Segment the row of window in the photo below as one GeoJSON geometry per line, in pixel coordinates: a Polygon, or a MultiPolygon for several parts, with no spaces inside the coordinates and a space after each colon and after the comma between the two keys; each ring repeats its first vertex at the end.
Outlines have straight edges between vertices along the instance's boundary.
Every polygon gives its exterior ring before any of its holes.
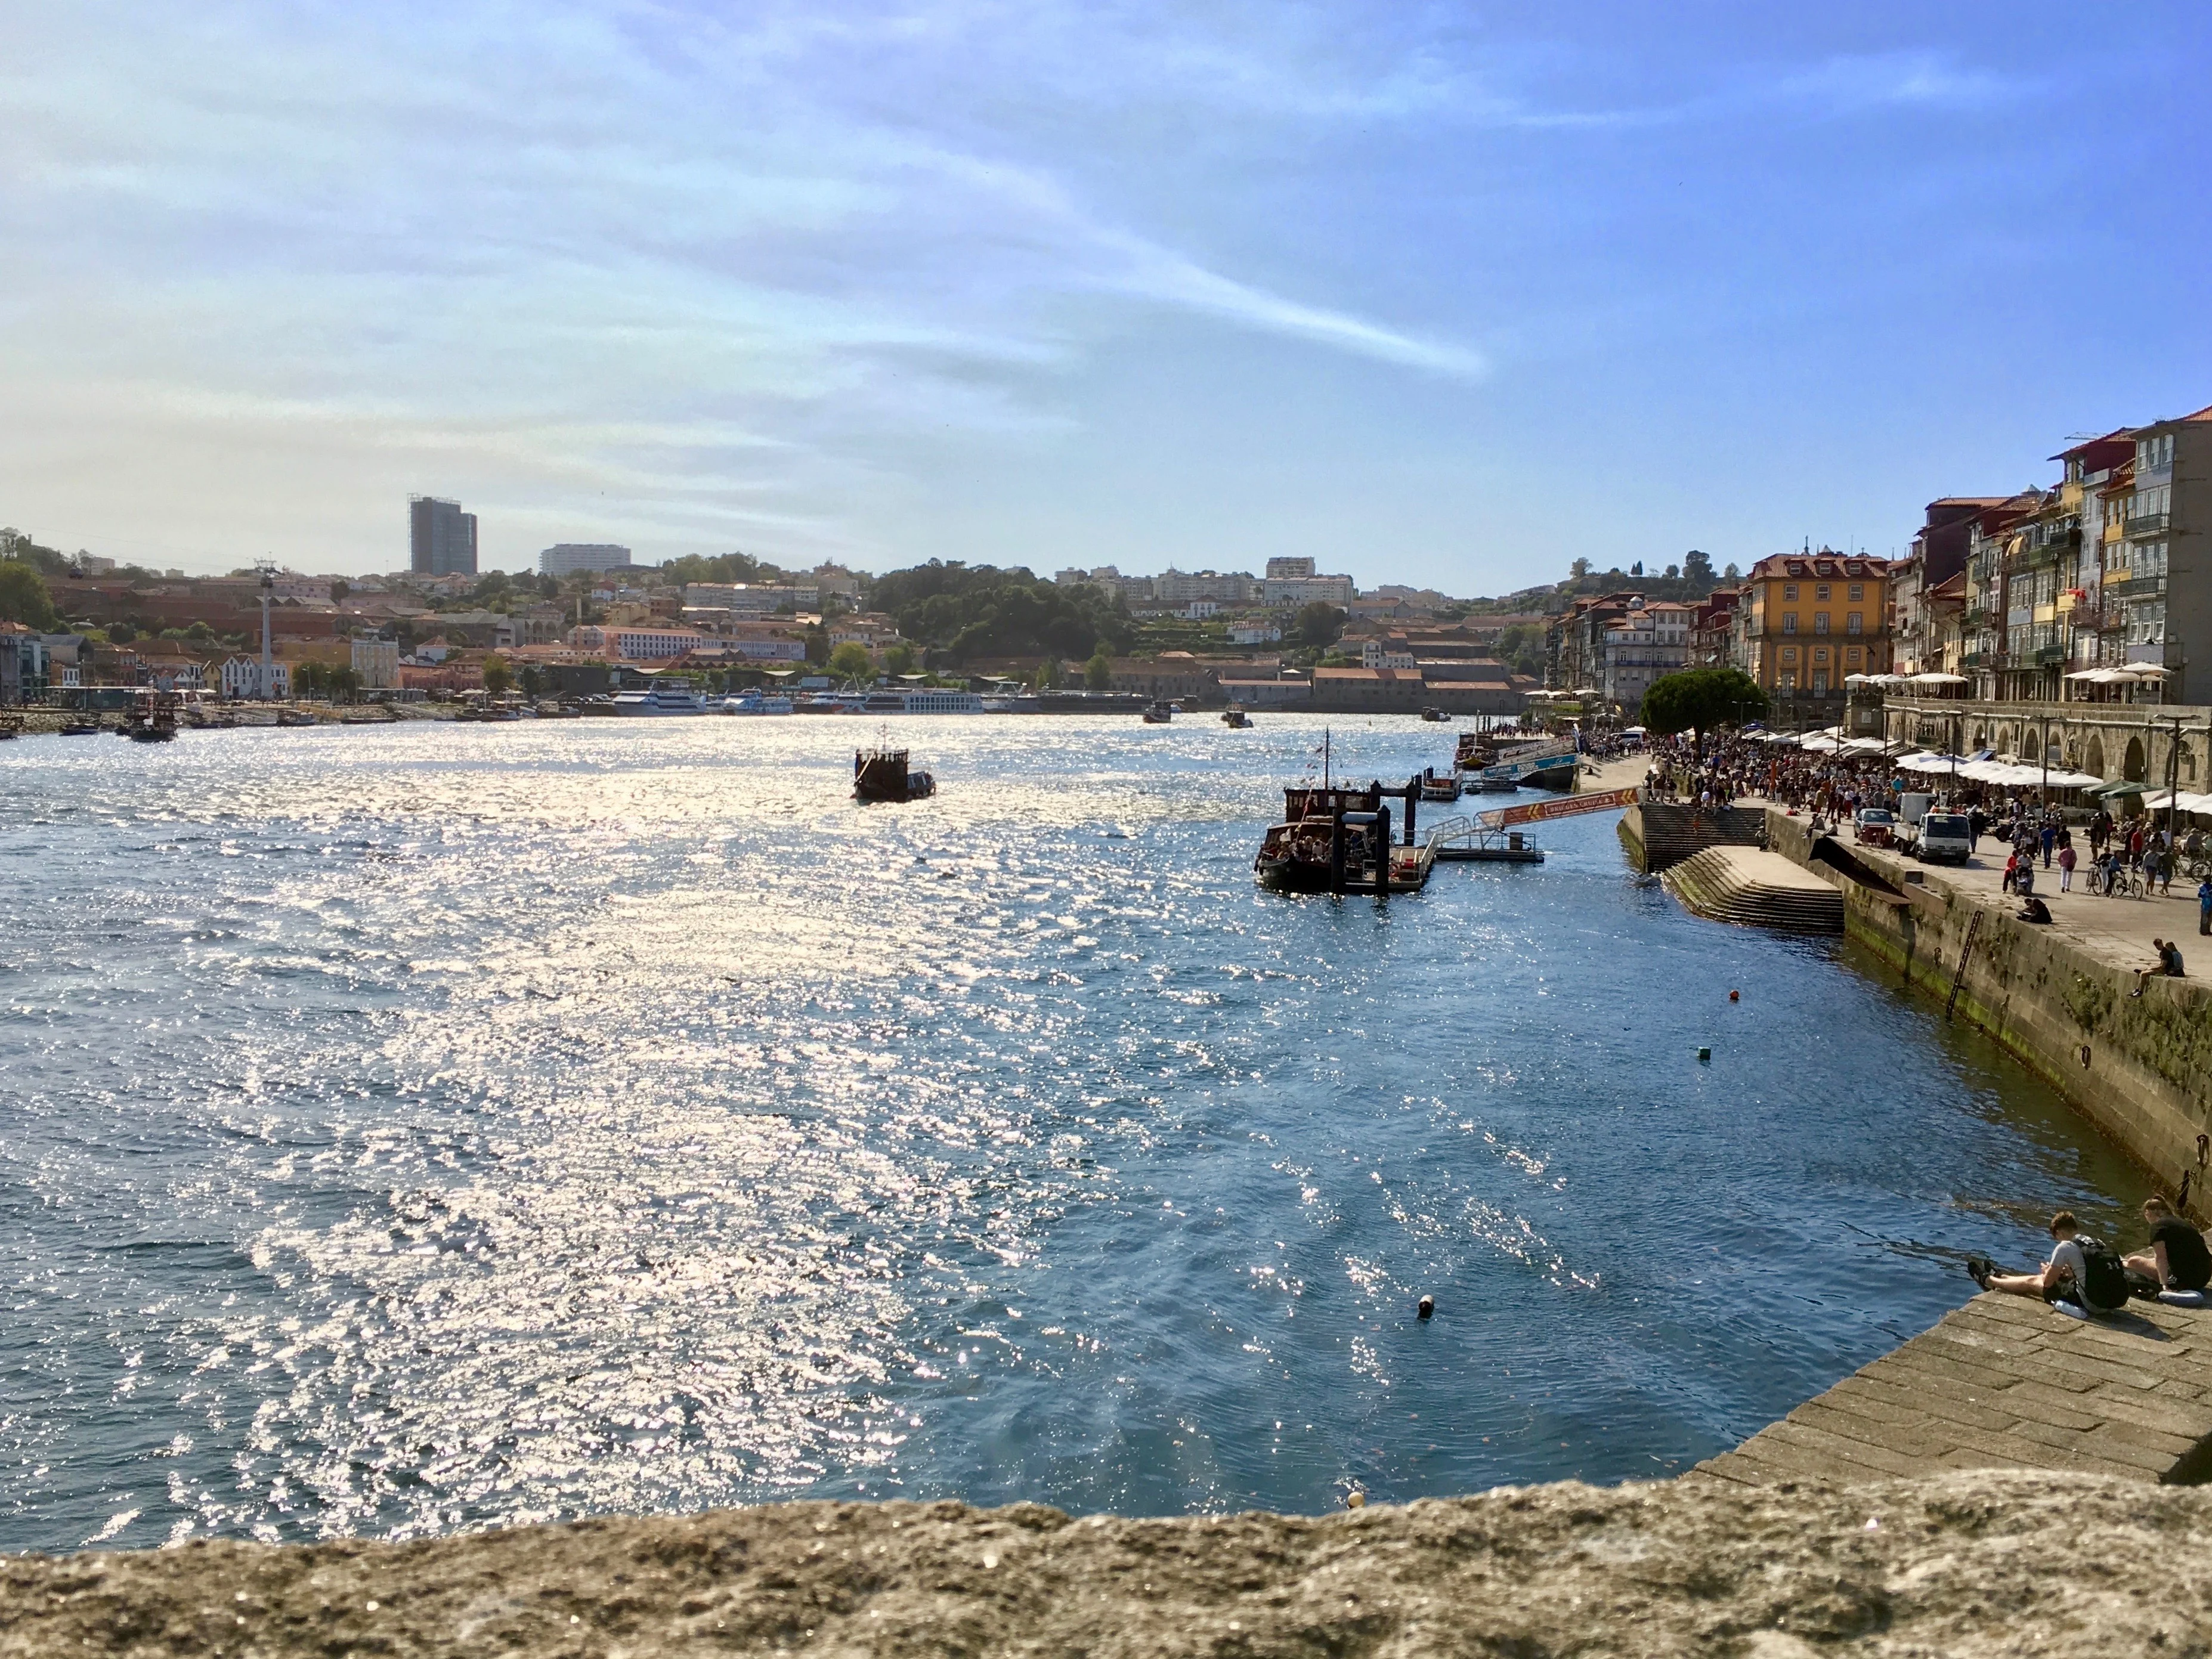
{"type": "MultiPolygon", "coordinates": [[[[1864,584],[1849,584],[1848,600],[1854,603],[1863,602],[1864,599],[1864,584]]],[[[1784,602],[1794,602],[1799,599],[1799,584],[1784,584],[1783,592],[1784,602]]],[[[1815,586],[1814,599],[1820,601],[1828,601],[1832,596],[1832,584],[1820,584],[1815,586]]]]}
{"type": "Polygon", "coordinates": [[[2136,446],[2136,467],[2138,474],[2161,470],[2171,466],[2173,459],[2174,434],[2166,434],[2157,437],[2138,440],[2136,446]]]}
{"type": "MultiPolygon", "coordinates": [[[[1838,659],[1853,666],[1862,664],[1864,655],[1863,647],[1838,648],[1838,659]]],[[[1808,647],[1810,659],[1815,665],[1830,661],[1830,649],[1825,647],[1808,647]]],[[[1793,646],[1785,646],[1781,648],[1781,661],[1787,665],[1799,661],[1799,648],[1793,646]]]]}
{"type": "MultiPolygon", "coordinates": [[[[1847,615],[1845,633],[1856,635],[1864,633],[1863,612],[1854,611],[1847,615]]],[[[1830,612],[1818,612],[1814,614],[1813,632],[1818,635],[1831,633],[1830,612]]],[[[1782,630],[1786,635],[1798,633],[1798,614],[1790,613],[1784,616],[1782,630]]]]}

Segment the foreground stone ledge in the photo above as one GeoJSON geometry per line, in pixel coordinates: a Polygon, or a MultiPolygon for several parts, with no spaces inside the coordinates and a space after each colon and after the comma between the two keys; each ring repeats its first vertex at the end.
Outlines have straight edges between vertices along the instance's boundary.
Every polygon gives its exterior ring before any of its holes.
{"type": "Polygon", "coordinates": [[[2212,1650],[2212,1492],[2075,1475],[1984,1470],[1850,1488],[1746,1487],[1711,1476],[1605,1489],[1565,1483],[1309,1519],[1256,1514],[1217,1518],[1074,1520],[1039,1506],[799,1504],[674,1517],[599,1520],[398,1545],[352,1541],[295,1547],[207,1541],[150,1553],[0,1558],[0,1655],[696,1655],[794,1652],[844,1655],[2203,1655],[2212,1650]]]}

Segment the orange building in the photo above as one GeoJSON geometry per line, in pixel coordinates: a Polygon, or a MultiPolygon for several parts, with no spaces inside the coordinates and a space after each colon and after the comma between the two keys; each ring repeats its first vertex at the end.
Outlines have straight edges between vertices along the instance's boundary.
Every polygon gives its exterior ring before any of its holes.
{"type": "Polygon", "coordinates": [[[1888,588],[1889,562],[1883,559],[1839,555],[1825,549],[1817,553],[1775,556],[1756,562],[1746,580],[1743,667],[1769,695],[1792,698],[1840,696],[1849,675],[1887,673],[1891,665],[1892,635],[1888,588]]]}

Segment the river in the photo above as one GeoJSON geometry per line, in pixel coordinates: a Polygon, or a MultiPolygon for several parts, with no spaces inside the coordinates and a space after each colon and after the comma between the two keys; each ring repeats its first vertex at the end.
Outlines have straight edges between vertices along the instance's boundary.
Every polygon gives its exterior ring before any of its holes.
{"type": "MultiPolygon", "coordinates": [[[[1531,1480],[1661,1478],[1734,1443],[1958,1304],[1969,1249],[2031,1262],[2054,1204],[2116,1226],[2141,1180],[2045,1089],[1830,942],[1776,938],[1697,921],[1625,865],[1609,813],[1545,828],[1542,867],[1441,866],[1425,894],[1378,902],[1258,891],[1249,856],[1322,728],[1266,714],[1242,733],[1207,719],[914,718],[896,729],[941,782],[929,803],[860,809],[846,799],[860,719],[708,719],[190,732],[168,747],[45,738],[0,745],[0,1085],[7,1319],[0,1334],[0,1549],[146,1546],[190,1536],[418,1535],[607,1510],[662,1510],[809,1496],[955,1498],[1142,1513],[1335,1508],[1355,1486],[1385,1501],[1531,1480]]],[[[1449,758],[1449,727],[1334,721],[1340,773],[1392,778],[1449,758]]]]}

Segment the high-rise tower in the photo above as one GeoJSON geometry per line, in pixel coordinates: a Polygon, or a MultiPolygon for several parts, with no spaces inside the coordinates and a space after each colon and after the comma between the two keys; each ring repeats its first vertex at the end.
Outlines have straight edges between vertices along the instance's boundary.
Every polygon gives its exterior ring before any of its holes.
{"type": "Polygon", "coordinates": [[[422,574],[477,574],[477,522],[475,515],[463,511],[457,501],[417,495],[410,498],[410,572],[422,574]]]}

